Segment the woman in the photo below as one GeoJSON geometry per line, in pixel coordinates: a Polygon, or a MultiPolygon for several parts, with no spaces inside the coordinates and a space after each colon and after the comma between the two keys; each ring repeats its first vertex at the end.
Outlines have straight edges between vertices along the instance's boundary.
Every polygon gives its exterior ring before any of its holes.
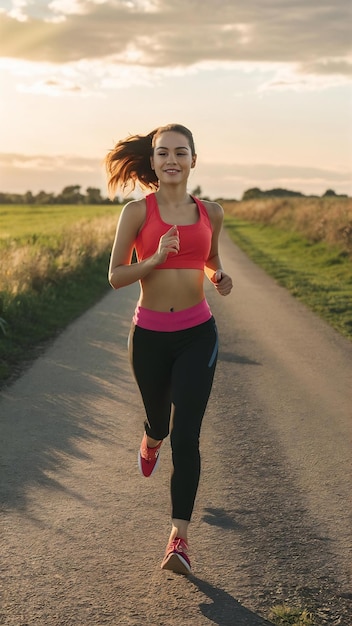
{"type": "Polygon", "coordinates": [[[121,213],[112,250],[109,269],[109,283],[117,289],[139,281],[141,290],[128,341],[133,372],[141,393],[146,413],[145,430],[138,456],[139,469],[145,477],[151,476],[158,465],[161,443],[170,433],[173,467],[171,479],[172,525],[162,568],[187,575],[191,570],[188,546],[188,531],[199,481],[200,471],[199,439],[201,424],[211,390],[217,357],[217,334],[215,322],[204,295],[204,272],[220,295],[228,295],[232,288],[232,281],[222,268],[218,250],[218,241],[223,219],[223,209],[217,203],[196,199],[187,192],[188,178],[197,158],[192,133],[179,123],[157,128],[146,136],[136,135],[118,142],[106,158],[110,197],[113,198],[117,189],[135,188],[136,183],[151,192],[144,199],[127,202],[121,213]],[[137,262],[130,264],[134,248],[137,256],[137,262]]]}

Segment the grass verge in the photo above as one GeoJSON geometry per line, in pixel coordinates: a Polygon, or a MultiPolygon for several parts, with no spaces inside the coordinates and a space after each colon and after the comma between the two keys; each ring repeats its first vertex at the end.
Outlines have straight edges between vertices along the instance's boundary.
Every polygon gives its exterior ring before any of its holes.
{"type": "Polygon", "coordinates": [[[38,292],[30,290],[13,295],[2,293],[1,305],[3,320],[11,320],[11,323],[5,322],[0,330],[0,384],[11,381],[23,368],[25,363],[37,356],[38,350],[43,343],[54,337],[76,318],[94,304],[108,291],[107,272],[109,253],[105,253],[92,260],[86,259],[85,263],[69,274],[65,275],[54,283],[49,282],[38,292]]]}
{"type": "Polygon", "coordinates": [[[250,222],[225,214],[225,225],[232,239],[254,262],[260,266],[279,283],[347,338],[352,339],[352,262],[347,252],[336,247],[332,247],[325,243],[313,243],[298,233],[285,231],[273,226],[250,222]]]}
{"type": "Polygon", "coordinates": [[[4,229],[0,242],[0,385],[13,381],[27,364],[39,355],[45,343],[53,338],[71,322],[95,303],[109,288],[107,276],[108,264],[119,208],[83,207],[73,208],[65,205],[59,212],[42,206],[39,215],[27,215],[27,220],[23,220],[23,209],[16,207],[11,211],[3,207],[1,211],[4,229]]]}

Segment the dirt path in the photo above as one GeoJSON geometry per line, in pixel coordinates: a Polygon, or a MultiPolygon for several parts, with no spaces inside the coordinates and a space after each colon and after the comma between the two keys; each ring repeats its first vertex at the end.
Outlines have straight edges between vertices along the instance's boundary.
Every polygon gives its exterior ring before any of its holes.
{"type": "Polygon", "coordinates": [[[352,346],[288,295],[250,261],[224,235],[223,256],[236,284],[233,295],[223,300],[210,290],[209,297],[220,331],[221,351],[212,398],[205,419],[201,441],[203,469],[191,533],[193,575],[189,579],[160,571],[159,567],[169,530],[169,489],[170,454],[168,441],[163,448],[160,469],[150,481],[140,478],[135,460],[141,436],[143,411],[126,358],[126,337],[137,294],[136,286],[110,295],[69,327],[15,384],[3,392],[0,402],[1,594],[0,623],[10,626],[204,626],[264,626],[270,605],[287,600],[293,605],[303,601],[315,609],[319,625],[350,626],[351,604],[350,568],[351,558],[351,468],[352,346]]]}

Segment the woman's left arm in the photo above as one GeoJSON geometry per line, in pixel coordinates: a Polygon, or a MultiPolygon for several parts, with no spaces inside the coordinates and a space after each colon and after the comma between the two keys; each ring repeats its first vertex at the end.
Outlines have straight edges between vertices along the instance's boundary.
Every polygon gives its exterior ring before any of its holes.
{"type": "Polygon", "coordinates": [[[231,278],[223,269],[219,253],[219,238],[223,223],[223,218],[224,212],[222,207],[218,203],[205,201],[204,204],[206,206],[213,229],[210,253],[205,266],[205,273],[220,295],[228,295],[231,291],[233,286],[231,278]]]}

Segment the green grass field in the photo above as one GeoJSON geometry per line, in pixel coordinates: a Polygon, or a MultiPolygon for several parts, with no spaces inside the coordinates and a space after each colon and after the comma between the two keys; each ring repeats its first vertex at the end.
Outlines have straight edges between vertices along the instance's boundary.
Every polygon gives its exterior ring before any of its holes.
{"type": "Polygon", "coordinates": [[[10,380],[20,372],[24,364],[36,356],[43,343],[53,338],[73,320],[96,302],[110,288],[107,279],[108,261],[120,207],[114,205],[92,206],[0,206],[0,385],[10,380]]]}
{"type": "Polygon", "coordinates": [[[66,228],[82,220],[88,221],[98,217],[117,216],[120,208],[116,205],[108,204],[105,205],[0,205],[0,244],[7,240],[11,239],[22,240],[27,237],[33,237],[33,235],[52,235],[62,231],[66,228]]]}
{"type": "Polygon", "coordinates": [[[329,246],[324,243],[313,243],[297,233],[288,232],[272,226],[249,222],[230,216],[225,216],[225,223],[231,237],[250,257],[278,282],[346,337],[352,339],[352,262],[347,253],[336,246],[329,246]]]}

